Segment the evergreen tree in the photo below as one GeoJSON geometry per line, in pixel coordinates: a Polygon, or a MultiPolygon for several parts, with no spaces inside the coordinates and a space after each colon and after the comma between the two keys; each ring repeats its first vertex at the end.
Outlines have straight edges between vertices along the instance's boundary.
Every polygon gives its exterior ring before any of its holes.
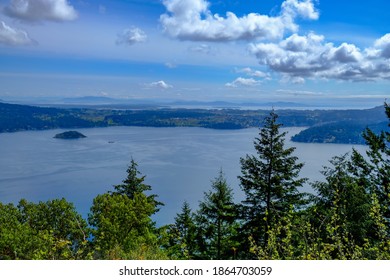
{"type": "Polygon", "coordinates": [[[237,233],[238,225],[236,221],[237,215],[236,206],[233,201],[233,191],[228,185],[221,169],[218,176],[212,183],[212,190],[204,194],[204,200],[200,202],[197,220],[202,222],[199,226],[203,228],[206,247],[206,251],[201,253],[205,258],[212,259],[234,259],[237,245],[234,239],[237,233]]]}
{"type": "Polygon", "coordinates": [[[158,231],[155,227],[155,224],[150,217],[159,210],[157,206],[164,205],[156,200],[157,195],[148,195],[144,192],[150,191],[151,187],[143,183],[145,178],[138,170],[136,162],[132,159],[130,165],[127,170],[127,177],[122,184],[113,187],[116,191],[97,196],[94,200],[89,217],[89,223],[94,227],[93,234],[93,244],[97,254],[96,258],[106,258],[110,259],[117,258],[144,258],[152,256],[159,256],[158,231]]]}
{"type": "Polygon", "coordinates": [[[289,212],[291,207],[295,210],[304,205],[304,194],[299,192],[298,188],[302,186],[307,179],[298,177],[303,164],[297,162],[298,158],[293,155],[294,147],[286,148],[284,143],[287,132],[280,133],[279,130],[282,125],[277,123],[278,115],[272,110],[269,116],[265,118],[264,125],[254,143],[257,155],[248,155],[240,160],[242,174],[239,178],[242,190],[245,192],[246,198],[242,203],[242,218],[244,221],[244,225],[243,229],[247,236],[251,236],[253,241],[259,246],[267,244],[268,232],[272,225],[277,223],[282,216],[289,212]]]}
{"type": "MultiPolygon", "coordinates": [[[[362,133],[368,147],[366,158],[364,157],[355,150],[353,151],[351,168],[351,172],[359,179],[359,183],[366,188],[366,192],[372,195],[375,194],[380,206],[380,212],[386,224],[388,233],[390,237],[390,130],[376,134],[368,128],[362,133]]],[[[390,108],[389,104],[385,103],[385,111],[389,121],[389,128],[390,126],[390,108]]]]}
{"type": "Polygon", "coordinates": [[[334,245],[335,249],[332,256],[334,258],[344,258],[348,256],[347,252],[341,250],[341,248],[350,249],[352,243],[354,245],[362,246],[366,240],[373,223],[370,217],[371,202],[369,194],[366,191],[365,186],[359,185],[359,180],[350,173],[349,168],[351,162],[347,154],[340,156],[335,156],[330,162],[333,167],[325,167],[322,173],[325,177],[325,182],[314,182],[313,187],[317,192],[317,196],[315,200],[315,206],[317,221],[315,223],[323,233],[322,237],[324,241],[334,245]],[[335,237],[339,245],[335,246],[335,237]]]}
{"type": "MultiPolygon", "coordinates": [[[[367,152],[372,167],[372,178],[375,187],[374,191],[377,195],[386,219],[390,222],[390,130],[386,131],[383,131],[378,135],[374,133],[369,129],[367,128],[363,135],[369,148],[367,152]]],[[[390,106],[385,102],[385,109],[387,116],[389,120],[389,128],[390,126],[390,106]]]]}
{"type": "Polygon", "coordinates": [[[193,213],[188,202],[186,200],[183,204],[181,211],[175,218],[175,223],[170,227],[169,232],[169,236],[170,236],[168,252],[171,257],[179,259],[194,259],[197,251],[196,232],[195,218],[193,213]]]}
{"type": "MultiPolygon", "coordinates": [[[[123,180],[122,184],[116,185],[114,186],[115,192],[111,192],[114,194],[126,195],[132,200],[136,194],[142,193],[146,195],[146,192],[153,190],[151,186],[144,183],[146,176],[143,176],[138,169],[138,165],[132,157],[130,164],[127,169],[127,176],[125,180],[123,180]]],[[[154,214],[159,211],[159,206],[163,206],[163,203],[156,200],[158,196],[154,194],[150,195],[147,195],[147,198],[150,203],[154,204],[155,208],[154,214]]]]}

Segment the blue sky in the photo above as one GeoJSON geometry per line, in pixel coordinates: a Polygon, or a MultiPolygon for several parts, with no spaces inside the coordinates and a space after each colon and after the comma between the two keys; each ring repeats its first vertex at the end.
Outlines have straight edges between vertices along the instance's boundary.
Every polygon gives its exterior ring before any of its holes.
{"type": "Polygon", "coordinates": [[[346,104],[380,105],[390,94],[390,22],[387,12],[390,8],[390,2],[386,0],[357,1],[309,0],[220,0],[100,0],[0,0],[0,100],[37,100],[44,98],[76,97],[89,95],[131,99],[192,100],[211,101],[215,100],[240,101],[293,101],[303,103],[339,102],[346,104]]]}

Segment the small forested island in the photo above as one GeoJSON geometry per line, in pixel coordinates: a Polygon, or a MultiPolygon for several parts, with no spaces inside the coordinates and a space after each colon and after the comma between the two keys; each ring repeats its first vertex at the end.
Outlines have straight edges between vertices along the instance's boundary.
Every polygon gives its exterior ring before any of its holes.
{"type": "Polygon", "coordinates": [[[65,131],[67,132],[60,133],[55,135],[54,138],[59,139],[73,139],[86,138],[86,136],[81,133],[77,131],[65,131]]]}

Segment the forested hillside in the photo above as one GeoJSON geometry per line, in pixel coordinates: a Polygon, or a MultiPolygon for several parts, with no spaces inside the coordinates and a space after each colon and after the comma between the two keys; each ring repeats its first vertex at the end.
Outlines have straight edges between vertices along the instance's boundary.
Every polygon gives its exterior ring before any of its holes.
{"type": "Polygon", "coordinates": [[[71,128],[84,127],[103,126],[104,123],[92,117],[88,117],[88,111],[79,109],[62,109],[43,107],[0,103],[0,132],[12,132],[26,130],[41,130],[59,128],[71,128]]]}
{"type": "Polygon", "coordinates": [[[291,140],[296,142],[313,143],[327,143],[350,144],[365,144],[365,140],[363,136],[363,132],[366,128],[370,128],[374,132],[378,133],[383,130],[385,130],[387,126],[387,122],[373,123],[367,124],[366,122],[352,121],[337,121],[339,122],[334,122],[317,125],[308,128],[293,136],[291,140]]]}
{"type": "MultiPolygon", "coordinates": [[[[268,114],[269,110],[208,109],[176,109],[168,108],[119,110],[103,108],[75,108],[71,109],[43,107],[9,104],[0,102],[0,132],[12,132],[24,130],[39,130],[61,128],[77,128],[119,126],[175,127],[179,126],[211,128],[216,129],[238,129],[263,126],[261,120],[268,114]]],[[[378,132],[387,124],[383,106],[371,109],[361,110],[278,110],[279,120],[285,128],[295,126],[308,128],[295,137],[292,141],[305,142],[330,143],[364,143],[362,133],[365,128],[369,127],[378,132]]]]}
{"type": "Polygon", "coordinates": [[[165,206],[153,192],[152,186],[145,184],[145,176],[140,173],[137,163],[132,158],[127,171],[127,176],[121,184],[115,186],[109,191],[94,198],[87,221],[83,219],[71,203],[63,199],[54,199],[46,202],[32,203],[22,199],[17,205],[0,203],[0,259],[246,259],[390,259],[390,108],[386,103],[387,127],[378,134],[367,128],[362,134],[368,147],[365,157],[354,150],[345,155],[335,155],[331,161],[331,166],[323,170],[325,181],[311,183],[316,193],[310,194],[301,191],[301,187],[308,180],[299,175],[303,164],[294,154],[295,147],[285,147],[285,132],[280,132],[281,123],[278,114],[272,110],[265,118],[254,142],[255,154],[241,156],[241,172],[238,176],[245,199],[238,203],[234,202],[234,193],[225,178],[222,170],[216,176],[197,209],[192,209],[184,200],[173,224],[157,227],[153,220],[153,214],[165,206]]]}

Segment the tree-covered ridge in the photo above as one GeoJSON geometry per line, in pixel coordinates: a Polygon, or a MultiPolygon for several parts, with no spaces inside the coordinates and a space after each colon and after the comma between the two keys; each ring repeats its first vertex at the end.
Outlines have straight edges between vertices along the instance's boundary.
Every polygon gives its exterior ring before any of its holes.
{"type": "Polygon", "coordinates": [[[0,103],[0,132],[12,132],[26,130],[41,130],[59,128],[69,128],[88,127],[101,126],[103,123],[98,120],[86,117],[88,116],[88,112],[80,109],[63,109],[40,107],[14,104],[0,103]]]}
{"type": "MultiPolygon", "coordinates": [[[[306,259],[390,259],[390,128],[377,133],[367,128],[363,135],[368,147],[366,157],[353,150],[347,155],[337,155],[330,161],[331,166],[323,169],[325,180],[321,182],[312,182],[315,194],[302,193],[299,188],[306,179],[299,175],[302,164],[294,154],[294,148],[285,147],[284,143],[286,134],[279,131],[280,125],[277,113],[273,111],[266,118],[254,143],[257,154],[241,158],[240,186],[246,198],[238,203],[234,203],[234,194],[221,171],[212,182],[210,191],[206,193],[197,210],[192,210],[188,203],[184,203],[173,224],[158,228],[151,217],[164,205],[153,192],[151,186],[145,184],[145,176],[141,174],[135,161],[131,160],[126,177],[121,184],[114,186],[112,191],[99,195],[94,199],[87,222],[77,212],[72,204],[62,198],[34,204],[23,199],[17,205],[0,203],[0,259],[306,259]]],[[[385,103],[385,110],[390,127],[390,107],[385,103]]]]}
{"type": "MultiPolygon", "coordinates": [[[[26,130],[37,130],[61,128],[81,128],[115,126],[184,127],[200,127],[218,129],[237,129],[262,126],[261,120],[269,114],[269,110],[208,109],[177,109],[167,108],[145,109],[103,109],[83,108],[65,109],[9,104],[0,102],[0,132],[12,132],[26,130]]],[[[376,131],[381,131],[386,120],[383,107],[378,107],[373,109],[361,110],[278,110],[279,121],[286,127],[310,127],[292,139],[295,141],[304,142],[335,143],[365,143],[361,133],[367,126],[376,131]]]]}
{"type": "Polygon", "coordinates": [[[363,131],[367,128],[369,128],[377,133],[387,128],[387,123],[385,122],[376,123],[368,124],[365,122],[360,122],[356,121],[352,122],[348,121],[339,121],[335,122],[318,125],[313,126],[306,129],[293,136],[291,140],[295,142],[314,143],[326,143],[349,144],[365,144],[365,140],[363,136],[363,131]]]}

